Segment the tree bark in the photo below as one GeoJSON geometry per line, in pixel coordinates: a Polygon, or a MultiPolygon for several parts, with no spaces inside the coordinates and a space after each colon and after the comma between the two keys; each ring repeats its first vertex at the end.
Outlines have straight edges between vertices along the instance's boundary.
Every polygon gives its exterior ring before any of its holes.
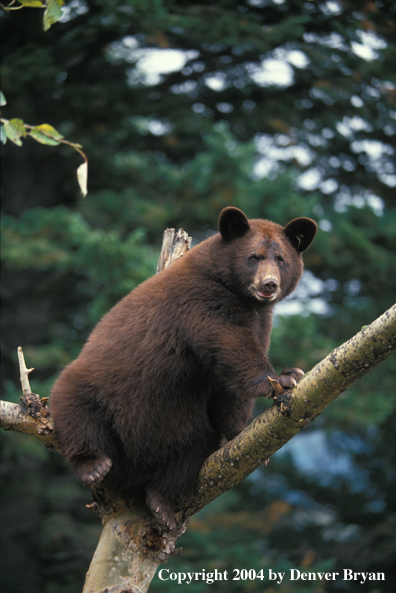
{"type": "MultiPolygon", "coordinates": [[[[380,317],[330,354],[302,378],[294,390],[277,396],[276,403],[253,421],[241,434],[209,457],[204,464],[200,473],[195,494],[184,508],[178,511],[179,531],[174,534],[166,534],[159,527],[143,502],[117,500],[99,486],[93,488],[93,504],[88,506],[99,515],[104,525],[100,540],[88,571],[83,593],[145,593],[159,565],[176,551],[176,541],[185,530],[188,519],[211,501],[246,478],[296,434],[323,411],[326,407],[357,380],[396,350],[396,304],[380,317]]],[[[20,406],[2,401],[0,426],[7,430],[17,430],[39,438],[46,446],[57,448],[51,421],[45,400],[41,400],[34,394],[29,393],[25,383],[20,406]]],[[[167,267],[172,261],[172,246],[176,246],[181,255],[190,247],[187,234],[166,234],[159,267],[167,267]]],[[[21,381],[23,373],[27,376],[30,371],[21,361],[21,381]]]]}

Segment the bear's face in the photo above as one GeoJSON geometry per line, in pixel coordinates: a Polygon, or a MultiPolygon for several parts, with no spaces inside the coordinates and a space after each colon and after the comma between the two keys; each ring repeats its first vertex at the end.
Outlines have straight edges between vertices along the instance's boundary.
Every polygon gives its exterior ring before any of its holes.
{"type": "Polygon", "coordinates": [[[248,220],[242,212],[235,208],[226,208],[221,212],[219,220],[219,229],[223,242],[224,247],[229,253],[229,264],[232,270],[232,282],[239,292],[250,299],[268,304],[273,304],[283,299],[293,291],[301,277],[303,269],[302,252],[306,250],[314,239],[317,229],[316,223],[309,218],[297,218],[284,227],[272,222],[264,220],[248,220]]]}

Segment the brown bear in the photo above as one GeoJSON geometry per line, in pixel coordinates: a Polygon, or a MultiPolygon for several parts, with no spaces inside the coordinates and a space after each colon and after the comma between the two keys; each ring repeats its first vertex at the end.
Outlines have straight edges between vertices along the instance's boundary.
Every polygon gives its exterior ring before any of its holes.
{"type": "Polygon", "coordinates": [[[146,497],[147,504],[162,527],[168,531],[176,528],[174,513],[193,492],[195,481],[205,459],[220,446],[223,437],[232,439],[245,428],[257,397],[272,397],[274,391],[268,378],[277,378],[284,388],[293,388],[303,372],[298,369],[285,369],[278,377],[267,358],[274,305],[292,292],[301,278],[303,267],[302,254],[315,238],[317,224],[309,218],[296,218],[284,227],[266,220],[249,220],[241,210],[229,206],[219,216],[219,233],[202,242],[166,269],[137,287],[106,314],[93,331],[78,358],[65,368],[53,388],[50,401],[57,439],[65,458],[85,485],[90,485],[103,479],[109,488],[123,496],[146,497]]]}

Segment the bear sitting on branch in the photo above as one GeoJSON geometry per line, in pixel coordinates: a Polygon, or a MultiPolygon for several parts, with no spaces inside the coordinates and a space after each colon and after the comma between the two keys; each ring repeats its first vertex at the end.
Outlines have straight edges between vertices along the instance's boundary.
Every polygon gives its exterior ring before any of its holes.
{"type": "Polygon", "coordinates": [[[170,531],[177,529],[174,513],[193,493],[195,481],[205,459],[219,447],[224,436],[230,441],[243,430],[252,413],[255,398],[275,395],[270,379],[277,379],[284,389],[293,388],[303,372],[296,368],[285,369],[278,377],[267,358],[270,340],[273,306],[293,291],[301,278],[303,269],[302,254],[312,242],[317,231],[317,224],[309,218],[296,218],[284,227],[266,220],[250,220],[237,208],[229,207],[220,212],[218,233],[196,246],[165,270],[141,284],[110,310],[96,326],[78,358],[66,367],[53,387],[50,402],[57,440],[67,461],[85,485],[91,485],[105,478],[107,487],[124,497],[146,497],[147,504],[163,529],[170,531]]]}

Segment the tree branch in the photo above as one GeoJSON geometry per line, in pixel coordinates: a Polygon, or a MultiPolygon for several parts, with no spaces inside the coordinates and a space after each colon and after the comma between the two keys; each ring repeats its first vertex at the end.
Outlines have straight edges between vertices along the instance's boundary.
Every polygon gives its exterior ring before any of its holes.
{"type": "Polygon", "coordinates": [[[20,399],[19,404],[15,404],[10,402],[0,401],[0,427],[6,430],[11,430],[31,435],[39,439],[46,447],[50,448],[59,449],[54,436],[54,429],[52,420],[50,416],[50,412],[47,406],[48,398],[41,398],[36,394],[32,393],[31,390],[28,376],[34,370],[33,368],[27,369],[22,348],[18,346],[18,357],[20,372],[20,378],[23,394],[20,399]]]}

